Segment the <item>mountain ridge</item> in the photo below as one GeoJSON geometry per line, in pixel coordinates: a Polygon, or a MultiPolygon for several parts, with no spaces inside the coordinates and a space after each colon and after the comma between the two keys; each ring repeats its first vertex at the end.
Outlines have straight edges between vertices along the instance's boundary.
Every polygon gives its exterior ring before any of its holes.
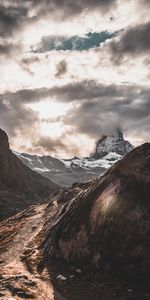
{"type": "Polygon", "coordinates": [[[104,136],[97,142],[96,147],[94,153],[87,157],[76,157],[69,159],[61,159],[55,158],[51,156],[42,156],[34,155],[23,153],[14,152],[22,161],[22,162],[35,171],[52,180],[57,184],[61,186],[68,186],[72,184],[77,181],[80,182],[84,182],[92,180],[101,175],[117,161],[121,159],[122,157],[133,149],[133,146],[129,142],[124,140],[123,133],[118,129],[114,135],[104,136]]]}

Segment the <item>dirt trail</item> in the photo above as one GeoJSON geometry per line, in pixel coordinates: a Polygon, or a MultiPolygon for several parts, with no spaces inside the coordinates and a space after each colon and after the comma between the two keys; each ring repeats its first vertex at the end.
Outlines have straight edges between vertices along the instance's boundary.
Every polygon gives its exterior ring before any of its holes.
{"type": "Polygon", "coordinates": [[[38,206],[33,206],[26,210],[7,220],[0,223],[0,300],[18,300],[25,299],[48,300],[121,300],[145,300],[150,299],[150,292],[149,281],[144,281],[136,276],[129,278],[130,270],[128,265],[127,276],[123,276],[123,274],[116,271],[111,273],[109,262],[104,269],[96,271],[89,269],[87,265],[71,265],[61,260],[47,260],[45,269],[40,272],[37,268],[37,246],[41,236],[45,236],[45,223],[52,216],[51,222],[53,220],[53,216],[57,208],[54,206],[40,205],[38,206]]]}
{"type": "Polygon", "coordinates": [[[1,223],[0,230],[0,239],[1,237],[0,246],[0,299],[5,300],[16,300],[22,299],[53,300],[64,300],[59,293],[54,289],[49,277],[46,273],[46,271],[41,275],[36,272],[36,270],[32,273],[28,271],[26,264],[22,260],[22,256],[25,250],[28,246],[41,230],[45,220],[44,216],[45,212],[46,205],[34,206],[27,210],[1,223]]]}
{"type": "Polygon", "coordinates": [[[42,228],[43,222],[44,224],[43,216],[46,205],[44,204],[45,205],[35,206],[31,212],[31,216],[27,217],[23,222],[20,229],[16,234],[13,239],[9,244],[7,249],[5,250],[7,251],[2,254],[2,259],[4,259],[6,263],[6,261],[17,261],[23,252],[25,248],[29,243],[38,233],[42,228]]]}

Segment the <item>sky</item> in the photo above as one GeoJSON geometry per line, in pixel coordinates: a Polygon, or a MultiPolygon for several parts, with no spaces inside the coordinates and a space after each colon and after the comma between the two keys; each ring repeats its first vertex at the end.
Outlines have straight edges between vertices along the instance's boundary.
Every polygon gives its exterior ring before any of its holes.
{"type": "Polygon", "coordinates": [[[150,0],[144,0],[27,0],[0,0],[0,127],[8,133],[10,140],[11,148],[17,151],[43,155],[49,155],[66,158],[74,156],[86,156],[91,153],[96,142],[102,135],[115,133],[116,128],[122,128],[126,139],[136,146],[150,140],[150,8],[150,0]]]}

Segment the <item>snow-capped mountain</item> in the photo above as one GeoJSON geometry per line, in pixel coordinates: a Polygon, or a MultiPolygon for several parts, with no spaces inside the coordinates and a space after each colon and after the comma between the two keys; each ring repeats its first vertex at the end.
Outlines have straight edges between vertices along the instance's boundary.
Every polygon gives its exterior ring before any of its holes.
{"type": "Polygon", "coordinates": [[[104,136],[97,142],[95,152],[89,157],[83,158],[79,157],[75,157],[71,159],[59,159],[49,156],[41,156],[15,152],[15,153],[22,161],[22,162],[33,170],[52,180],[54,182],[60,185],[65,186],[70,185],[75,182],[84,182],[93,179],[102,174],[109,168],[117,161],[121,159],[122,157],[133,149],[133,146],[129,142],[124,140],[123,133],[118,129],[116,134],[109,136],[104,136]]]}
{"type": "Polygon", "coordinates": [[[102,136],[102,138],[97,142],[96,147],[95,153],[91,156],[98,159],[99,158],[101,158],[105,156],[111,152],[116,153],[122,156],[124,156],[128,153],[133,149],[133,147],[128,141],[124,140],[124,137],[122,131],[119,129],[118,128],[116,133],[109,136],[102,136]]]}

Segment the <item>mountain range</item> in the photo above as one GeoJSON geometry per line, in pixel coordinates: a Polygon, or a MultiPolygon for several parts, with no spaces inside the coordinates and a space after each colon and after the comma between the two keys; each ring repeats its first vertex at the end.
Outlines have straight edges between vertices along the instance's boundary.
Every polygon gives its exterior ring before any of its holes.
{"type": "Polygon", "coordinates": [[[101,175],[117,161],[121,159],[125,154],[131,151],[133,147],[129,142],[124,140],[123,134],[119,129],[114,135],[108,136],[103,136],[97,143],[94,153],[90,156],[85,158],[75,157],[71,159],[59,159],[49,156],[43,156],[33,155],[11,151],[7,135],[4,131],[0,129],[0,210],[0,219],[8,217],[16,213],[32,204],[42,202],[46,199],[50,199],[50,195],[59,193],[59,198],[65,198],[69,199],[78,192],[86,187],[82,183],[90,181],[101,175]],[[72,185],[73,183],[73,188],[64,189],[72,185]]]}
{"type": "Polygon", "coordinates": [[[125,140],[122,132],[119,128],[115,133],[109,136],[103,136],[96,144],[95,151],[88,157],[84,157],[84,158],[76,156],[70,159],[58,159],[51,156],[44,156],[32,155],[24,153],[19,153],[15,151],[14,152],[23,163],[33,170],[48,178],[58,185],[63,186],[69,186],[75,182],[85,182],[94,179],[98,176],[101,175],[117,161],[124,157],[128,153],[134,148],[129,142],[125,140]]]}

